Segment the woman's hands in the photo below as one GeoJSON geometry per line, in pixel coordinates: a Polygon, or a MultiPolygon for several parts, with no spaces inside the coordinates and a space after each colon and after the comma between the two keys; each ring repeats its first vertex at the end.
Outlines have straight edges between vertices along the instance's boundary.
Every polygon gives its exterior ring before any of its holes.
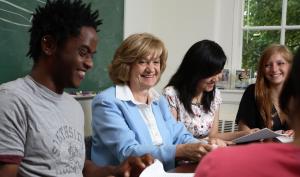
{"type": "Polygon", "coordinates": [[[260,130],[259,128],[251,128],[253,129],[248,128],[244,130],[242,130],[235,132],[237,136],[236,138],[240,138],[239,137],[254,133],[260,130]]]}
{"type": "Polygon", "coordinates": [[[217,148],[218,147],[226,147],[226,146],[234,144],[232,141],[227,141],[217,138],[210,138],[208,139],[209,145],[210,143],[213,147],[213,149],[217,148]]]}
{"type": "Polygon", "coordinates": [[[295,133],[295,131],[291,129],[289,130],[283,131],[283,134],[285,134],[290,137],[294,137],[295,133]]]}
{"type": "Polygon", "coordinates": [[[176,146],[176,158],[187,159],[187,160],[198,161],[205,155],[213,149],[212,145],[206,144],[194,143],[196,144],[180,144],[176,146]]]}
{"type": "Polygon", "coordinates": [[[254,129],[249,129],[247,132],[247,134],[251,134],[256,132],[260,130],[259,128],[252,128],[254,129]]]}

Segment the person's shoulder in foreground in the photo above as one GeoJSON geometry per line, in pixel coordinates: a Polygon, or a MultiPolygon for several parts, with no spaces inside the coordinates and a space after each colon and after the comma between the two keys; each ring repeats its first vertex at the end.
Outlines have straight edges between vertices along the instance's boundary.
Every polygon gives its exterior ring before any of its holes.
{"type": "Polygon", "coordinates": [[[210,153],[202,159],[197,168],[195,173],[195,177],[214,177],[225,176],[236,177],[240,176],[247,177],[253,176],[258,177],[295,177],[300,175],[300,148],[292,144],[270,143],[264,144],[258,144],[242,145],[234,147],[219,148],[210,153]]]}

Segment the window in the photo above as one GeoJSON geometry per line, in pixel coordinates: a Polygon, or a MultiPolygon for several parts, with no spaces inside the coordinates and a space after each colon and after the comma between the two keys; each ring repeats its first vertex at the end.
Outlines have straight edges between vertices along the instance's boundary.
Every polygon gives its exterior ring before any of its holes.
{"type": "Polygon", "coordinates": [[[250,69],[252,74],[256,71],[257,65],[260,55],[265,47],[272,43],[278,43],[287,45],[294,53],[300,45],[300,0],[241,0],[241,4],[242,8],[241,13],[241,33],[242,33],[240,41],[242,44],[240,55],[242,59],[241,67],[245,69],[250,69]]]}

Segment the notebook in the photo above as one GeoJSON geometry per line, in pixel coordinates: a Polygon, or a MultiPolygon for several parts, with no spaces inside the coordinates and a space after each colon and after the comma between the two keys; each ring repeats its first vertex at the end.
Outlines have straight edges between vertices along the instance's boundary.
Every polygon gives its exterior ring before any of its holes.
{"type": "MultiPolygon", "coordinates": [[[[233,140],[233,142],[238,144],[239,143],[244,143],[248,142],[255,141],[263,139],[269,139],[282,136],[284,138],[280,138],[283,139],[288,139],[290,140],[292,138],[288,138],[288,136],[284,134],[276,132],[273,131],[267,128],[265,128],[256,132],[240,137],[233,140]]],[[[279,137],[280,142],[281,141],[279,137]]]]}
{"type": "Polygon", "coordinates": [[[140,175],[140,177],[193,177],[194,175],[194,173],[168,173],[164,171],[163,165],[159,160],[155,159],[154,163],[147,167],[140,175]]]}

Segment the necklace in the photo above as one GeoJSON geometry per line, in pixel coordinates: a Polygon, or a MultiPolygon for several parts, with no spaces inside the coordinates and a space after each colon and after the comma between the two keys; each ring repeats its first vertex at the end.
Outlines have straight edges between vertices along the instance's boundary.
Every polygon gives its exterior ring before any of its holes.
{"type": "Polygon", "coordinates": [[[280,114],[281,112],[280,105],[279,107],[278,99],[277,101],[273,100],[272,101],[273,105],[277,113],[280,114]]]}

